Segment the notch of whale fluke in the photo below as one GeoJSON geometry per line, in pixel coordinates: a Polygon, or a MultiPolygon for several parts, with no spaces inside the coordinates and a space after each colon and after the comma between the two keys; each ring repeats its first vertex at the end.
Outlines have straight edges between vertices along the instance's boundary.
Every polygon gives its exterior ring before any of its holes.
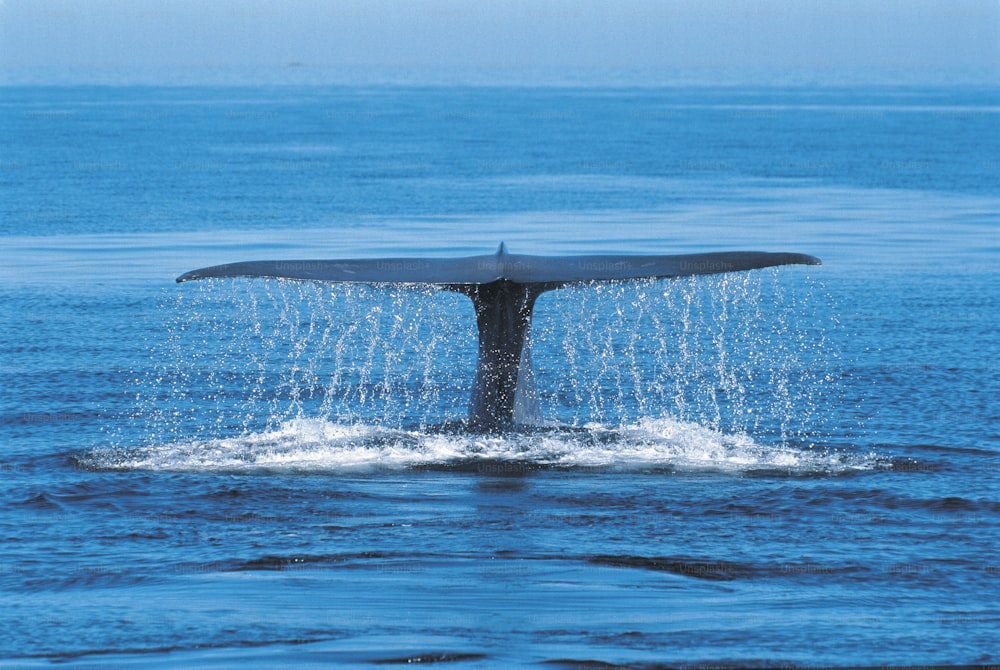
{"type": "Polygon", "coordinates": [[[177,278],[176,282],[225,277],[260,277],[305,281],[374,284],[417,284],[432,285],[469,296],[475,308],[479,340],[477,372],[466,426],[471,431],[496,433],[508,431],[531,420],[532,407],[530,387],[532,376],[527,341],[535,301],[541,293],[569,285],[727,273],[791,264],[820,265],[820,259],[805,254],[744,251],[672,255],[606,255],[542,256],[510,254],[502,242],[495,254],[448,259],[411,257],[371,259],[246,261],[208,267],[188,272],[177,278]]]}

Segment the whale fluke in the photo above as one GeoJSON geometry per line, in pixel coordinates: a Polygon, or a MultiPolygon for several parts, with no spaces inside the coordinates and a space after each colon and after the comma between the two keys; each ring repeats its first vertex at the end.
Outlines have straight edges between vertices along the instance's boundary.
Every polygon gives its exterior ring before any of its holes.
{"type": "Polygon", "coordinates": [[[509,254],[502,242],[495,254],[451,259],[418,258],[258,261],[239,262],[193,270],[178,277],[176,282],[225,277],[262,277],[306,281],[377,284],[429,284],[469,296],[475,308],[479,341],[476,380],[470,403],[468,426],[469,430],[500,433],[529,418],[522,415],[530,404],[526,386],[531,377],[527,341],[535,301],[541,293],[568,285],[726,273],[791,264],[820,265],[820,259],[804,254],[742,251],[673,255],[612,255],[544,256],[509,254]]]}
{"type": "Polygon", "coordinates": [[[395,258],[339,260],[290,260],[237,262],[190,271],[177,278],[177,282],[219,277],[264,277],[310,281],[379,284],[412,283],[439,285],[473,285],[505,280],[517,283],[538,283],[562,286],[573,283],[659,278],[722,273],[793,264],[820,265],[819,259],[804,254],[738,251],[674,255],[611,255],[543,256],[509,254],[502,243],[495,254],[448,259],[420,258],[395,258]]]}

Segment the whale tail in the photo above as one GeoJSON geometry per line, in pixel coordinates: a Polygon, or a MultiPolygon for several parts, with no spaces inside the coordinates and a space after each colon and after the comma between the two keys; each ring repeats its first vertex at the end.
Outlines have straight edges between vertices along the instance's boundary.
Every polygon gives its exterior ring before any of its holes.
{"type": "Polygon", "coordinates": [[[208,267],[188,272],[177,278],[177,282],[222,277],[264,277],[305,281],[387,284],[413,283],[437,286],[469,296],[475,309],[479,343],[476,379],[469,407],[468,429],[479,432],[503,432],[529,420],[532,403],[530,355],[527,342],[535,301],[543,292],[569,285],[725,273],[791,264],[820,265],[820,259],[803,254],[736,251],[677,255],[620,255],[540,256],[509,254],[502,242],[495,254],[452,259],[406,258],[335,260],[248,261],[208,267]]]}

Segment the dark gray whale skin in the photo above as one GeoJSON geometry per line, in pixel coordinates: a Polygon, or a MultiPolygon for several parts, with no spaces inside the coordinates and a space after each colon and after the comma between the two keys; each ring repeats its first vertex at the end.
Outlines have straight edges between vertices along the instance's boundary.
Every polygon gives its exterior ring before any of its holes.
{"type": "Polygon", "coordinates": [[[451,259],[413,258],[259,261],[238,262],[193,270],[178,277],[176,282],[223,277],[262,277],[306,281],[381,284],[429,284],[469,296],[475,308],[479,340],[477,372],[466,428],[472,432],[503,433],[531,420],[530,359],[526,345],[535,301],[541,293],[568,285],[726,273],[790,264],[819,265],[821,260],[805,254],[743,251],[672,255],[611,255],[543,256],[509,254],[502,242],[495,254],[451,259]]]}

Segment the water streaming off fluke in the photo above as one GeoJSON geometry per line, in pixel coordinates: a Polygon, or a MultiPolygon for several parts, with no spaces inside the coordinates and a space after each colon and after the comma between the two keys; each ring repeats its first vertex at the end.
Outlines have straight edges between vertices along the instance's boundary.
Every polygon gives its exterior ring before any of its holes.
{"type": "Polygon", "coordinates": [[[462,295],[406,283],[389,287],[236,279],[212,279],[163,302],[173,313],[168,334],[151,347],[155,373],[135,377],[136,420],[145,424],[145,444],[117,444],[94,462],[100,467],[207,469],[371,469],[453,464],[481,460],[517,461],[547,466],[739,468],[829,466],[825,435],[838,386],[826,333],[837,324],[817,317],[816,303],[828,300],[815,280],[800,275],[787,280],[773,269],[733,275],[569,287],[540,296],[530,337],[538,415],[533,424],[510,435],[469,435],[462,430],[475,364],[476,335],[472,308],[462,295]]]}

